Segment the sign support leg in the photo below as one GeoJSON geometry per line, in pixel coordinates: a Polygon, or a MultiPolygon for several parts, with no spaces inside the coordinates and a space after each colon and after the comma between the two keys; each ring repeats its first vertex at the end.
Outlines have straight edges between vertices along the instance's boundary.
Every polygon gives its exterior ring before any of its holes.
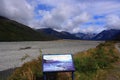
{"type": "Polygon", "coordinates": [[[74,80],[74,72],[72,70],[72,80],[74,80]]]}
{"type": "Polygon", "coordinates": [[[48,80],[46,78],[46,74],[44,72],[43,74],[44,80],[48,80]]]}

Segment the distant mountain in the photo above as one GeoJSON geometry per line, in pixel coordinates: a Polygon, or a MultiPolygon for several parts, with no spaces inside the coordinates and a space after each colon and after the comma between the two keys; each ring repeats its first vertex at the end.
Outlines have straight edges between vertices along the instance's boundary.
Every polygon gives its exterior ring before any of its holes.
{"type": "Polygon", "coordinates": [[[46,36],[45,34],[39,33],[31,28],[27,26],[24,25],[12,20],[8,19],[4,17],[0,16],[0,41],[27,41],[42,40],[52,40],[56,38],[46,36]]]}
{"type": "Polygon", "coordinates": [[[59,33],[63,34],[61,36],[61,38],[66,39],[80,39],[80,38],[75,36],[75,35],[68,32],[63,31],[59,33]]]}
{"type": "Polygon", "coordinates": [[[0,15],[0,19],[8,19],[8,18],[1,16],[0,15]]]}
{"type": "Polygon", "coordinates": [[[110,29],[112,30],[105,30],[100,33],[93,38],[93,40],[120,40],[120,30],[110,29]]]}
{"type": "Polygon", "coordinates": [[[97,35],[94,33],[75,33],[76,37],[78,37],[83,40],[90,40],[97,35]]]}
{"type": "Polygon", "coordinates": [[[37,29],[37,32],[43,33],[49,36],[55,37],[59,39],[80,39],[73,34],[71,34],[69,33],[64,31],[60,32],[54,30],[50,28],[44,28],[42,29],[37,29]]]}
{"type": "Polygon", "coordinates": [[[119,32],[114,36],[114,40],[120,41],[120,32],[119,32]]]}

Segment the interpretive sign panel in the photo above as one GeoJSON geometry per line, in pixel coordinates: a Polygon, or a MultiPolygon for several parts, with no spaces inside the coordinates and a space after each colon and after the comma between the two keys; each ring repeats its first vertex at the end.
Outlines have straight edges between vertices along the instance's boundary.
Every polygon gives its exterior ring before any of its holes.
{"type": "Polygon", "coordinates": [[[71,70],[71,72],[75,70],[73,62],[72,55],[70,54],[47,54],[43,55],[43,72],[60,72],[64,71],[62,72],[66,71],[70,72],[71,70]]]}

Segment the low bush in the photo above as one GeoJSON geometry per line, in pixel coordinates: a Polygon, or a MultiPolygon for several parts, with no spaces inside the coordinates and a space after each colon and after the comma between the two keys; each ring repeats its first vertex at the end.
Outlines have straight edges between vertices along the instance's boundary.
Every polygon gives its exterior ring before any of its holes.
{"type": "Polygon", "coordinates": [[[98,71],[104,69],[105,69],[111,65],[113,63],[117,62],[119,59],[118,53],[115,48],[114,45],[114,43],[106,42],[107,43],[102,43],[97,46],[97,47],[93,49],[89,49],[88,51],[79,53],[74,56],[74,60],[76,69],[80,76],[81,74],[84,75],[78,78],[80,79],[77,80],[90,80],[94,80],[92,79],[96,76],[93,74],[96,74],[97,72],[98,71]],[[93,75],[95,76],[93,77],[90,79],[91,75],[92,77],[93,75]],[[85,76],[86,76],[86,78],[84,77],[84,79],[83,78],[83,76],[85,76]],[[87,78],[88,76],[90,78],[88,79],[87,78]]]}
{"type": "MultiPolygon", "coordinates": [[[[75,75],[75,80],[106,80],[101,77],[102,78],[97,77],[100,76],[101,74],[105,74],[102,76],[106,76],[104,75],[109,72],[106,71],[109,66],[111,66],[111,65],[119,60],[118,51],[115,49],[114,44],[113,42],[107,42],[99,44],[96,48],[87,50],[88,51],[78,53],[73,56],[76,70],[75,75]]],[[[10,76],[8,80],[43,80],[42,67],[42,60],[41,56],[39,57],[37,58],[39,59],[33,60],[30,62],[25,63],[23,66],[15,70],[15,72],[10,76]]],[[[71,77],[71,73],[65,72],[67,73],[59,73],[53,74],[54,78],[55,78],[54,80],[66,80],[71,80],[70,75],[71,77]]],[[[54,79],[50,79],[51,78],[53,77],[49,76],[49,80],[52,80],[54,79]]]]}
{"type": "Polygon", "coordinates": [[[25,63],[22,67],[17,68],[9,78],[8,80],[36,80],[38,77],[39,79],[42,78],[42,66],[41,68],[42,64],[42,59],[40,56],[39,58],[35,60],[35,59],[30,62],[25,63]]]}

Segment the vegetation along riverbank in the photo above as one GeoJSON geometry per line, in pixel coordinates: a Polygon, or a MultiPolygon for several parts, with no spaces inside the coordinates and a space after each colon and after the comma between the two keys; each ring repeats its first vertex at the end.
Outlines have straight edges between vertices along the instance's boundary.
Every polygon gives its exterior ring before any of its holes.
{"type": "MultiPolygon", "coordinates": [[[[107,42],[99,44],[96,48],[90,49],[86,51],[77,53],[73,56],[76,70],[75,73],[75,80],[119,80],[120,78],[120,53],[115,47],[115,43],[113,42],[107,42]]],[[[9,80],[43,80],[42,67],[42,61],[41,54],[38,58],[26,63],[21,67],[17,68],[13,73],[8,79],[9,80]]],[[[70,73],[66,72],[67,73],[60,73],[48,75],[49,79],[50,80],[52,80],[54,77],[54,80],[71,80],[70,73]]]]}

